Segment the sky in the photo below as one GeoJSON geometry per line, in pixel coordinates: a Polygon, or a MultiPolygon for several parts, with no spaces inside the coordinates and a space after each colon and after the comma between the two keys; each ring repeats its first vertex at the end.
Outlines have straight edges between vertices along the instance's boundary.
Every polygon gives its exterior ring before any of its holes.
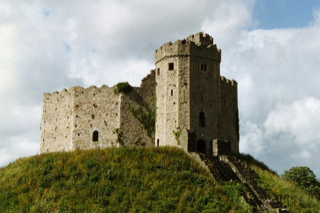
{"type": "Polygon", "coordinates": [[[198,32],[208,33],[214,38],[214,42],[222,52],[221,75],[238,82],[238,94],[240,121],[240,152],[250,154],[280,174],[294,166],[308,166],[320,179],[320,71],[320,2],[316,0],[180,0],[173,1],[165,0],[154,1],[146,0],[105,0],[79,1],[1,0],[0,5],[0,168],[19,158],[39,154],[40,128],[43,93],[50,93],[74,86],[88,87],[92,85],[100,86],[104,84],[112,86],[118,82],[127,81],[132,85],[139,86],[142,78],[155,68],[154,59],[155,50],[165,42],[180,40],[198,32]]]}

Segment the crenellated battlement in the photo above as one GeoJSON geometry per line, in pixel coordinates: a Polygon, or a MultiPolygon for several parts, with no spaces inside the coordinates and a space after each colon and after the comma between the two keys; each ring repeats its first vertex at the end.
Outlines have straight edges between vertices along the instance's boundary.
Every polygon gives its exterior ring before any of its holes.
{"type": "Polygon", "coordinates": [[[237,83],[234,79],[230,80],[226,78],[223,76],[221,76],[221,82],[224,83],[225,83],[231,86],[237,87],[237,83]]]}
{"type": "Polygon", "coordinates": [[[105,85],[100,86],[102,87],[97,87],[93,85],[86,88],[79,86],[75,86],[68,89],[70,90],[65,89],[65,88],[60,91],[61,92],[55,91],[51,93],[43,93],[44,97],[49,98],[54,98],[60,96],[70,95],[74,95],[76,93],[81,93],[87,91],[98,91],[108,89],[113,89],[105,85]]]}
{"type": "Polygon", "coordinates": [[[207,34],[201,33],[203,32],[198,32],[198,33],[190,35],[187,39],[187,40],[192,41],[198,45],[207,45],[205,46],[213,45],[213,40],[212,36],[211,36],[207,34]]]}
{"type": "Polygon", "coordinates": [[[213,42],[213,38],[207,34],[202,34],[204,33],[200,32],[190,36],[186,39],[180,40],[175,41],[174,43],[170,42],[163,44],[160,48],[155,51],[155,62],[156,64],[163,59],[169,57],[184,57],[184,56],[188,57],[192,56],[197,57],[207,58],[221,62],[221,50],[217,48],[217,47],[213,42]]]}

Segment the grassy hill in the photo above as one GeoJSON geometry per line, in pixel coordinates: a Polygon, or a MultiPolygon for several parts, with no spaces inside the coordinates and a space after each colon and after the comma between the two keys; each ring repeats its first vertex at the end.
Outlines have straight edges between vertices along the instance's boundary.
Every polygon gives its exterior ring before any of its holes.
{"type": "MultiPolygon", "coordinates": [[[[250,212],[250,207],[243,200],[241,196],[241,185],[232,182],[221,185],[215,182],[213,178],[193,160],[180,149],[171,147],[147,148],[135,148],[123,147],[118,149],[109,149],[78,151],[62,153],[51,153],[20,159],[0,169],[0,212],[184,212],[250,212]]],[[[260,185],[276,196],[282,196],[282,202],[300,210],[295,212],[319,212],[320,206],[319,201],[309,198],[302,190],[297,194],[297,189],[288,183],[279,182],[280,178],[270,172],[262,169],[251,160],[243,159],[248,161],[261,177],[260,185]]]]}

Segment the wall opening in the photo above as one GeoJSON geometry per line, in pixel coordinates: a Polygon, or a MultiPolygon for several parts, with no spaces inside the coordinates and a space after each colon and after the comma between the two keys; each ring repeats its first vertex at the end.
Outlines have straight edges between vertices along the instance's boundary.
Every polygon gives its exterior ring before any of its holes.
{"type": "Polygon", "coordinates": [[[157,74],[159,77],[160,73],[160,68],[158,68],[157,70],[157,74]]]}
{"type": "Polygon", "coordinates": [[[169,63],[168,66],[168,70],[174,70],[174,63],[169,63]]]}
{"type": "Polygon", "coordinates": [[[157,147],[159,147],[159,139],[157,139],[157,147]]]}
{"type": "Polygon", "coordinates": [[[171,90],[171,96],[173,96],[173,90],[171,90]]]}
{"type": "Polygon", "coordinates": [[[205,127],[205,116],[204,112],[201,111],[199,114],[199,126],[201,127],[205,127]]]}
{"type": "Polygon", "coordinates": [[[92,137],[92,141],[96,142],[97,140],[98,142],[99,132],[95,130],[93,133],[92,137]]]}
{"type": "Polygon", "coordinates": [[[205,153],[206,149],[206,142],[202,139],[201,139],[197,141],[197,152],[205,153]]]}
{"type": "Polygon", "coordinates": [[[201,64],[201,71],[202,71],[206,72],[207,70],[207,65],[205,64],[201,64]]]}

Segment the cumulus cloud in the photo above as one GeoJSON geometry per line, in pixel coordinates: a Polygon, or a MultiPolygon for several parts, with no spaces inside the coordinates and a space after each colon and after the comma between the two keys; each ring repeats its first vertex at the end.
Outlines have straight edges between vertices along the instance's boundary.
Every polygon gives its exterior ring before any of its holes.
{"type": "MultiPolygon", "coordinates": [[[[265,162],[280,173],[290,165],[305,165],[314,169],[318,168],[317,162],[320,160],[317,154],[320,150],[319,145],[320,136],[317,129],[319,125],[319,104],[320,96],[318,92],[320,77],[318,70],[319,64],[317,57],[320,53],[320,42],[318,38],[320,34],[319,19],[315,19],[313,23],[304,28],[267,30],[260,29],[242,32],[235,47],[229,51],[222,69],[239,81],[239,103],[241,126],[240,150],[252,154],[265,162]],[[261,141],[255,141],[258,135],[261,141]],[[256,143],[261,143],[257,148],[256,143]]],[[[320,14],[316,11],[315,18],[320,14]]]]}
{"type": "Polygon", "coordinates": [[[260,154],[264,151],[265,146],[262,142],[264,138],[263,131],[258,125],[249,121],[248,121],[243,125],[241,125],[241,126],[243,130],[242,131],[246,133],[246,134],[241,137],[241,149],[248,153],[252,153],[251,154],[256,156],[260,154]]]}
{"type": "Polygon", "coordinates": [[[311,97],[300,100],[295,100],[292,104],[288,105],[277,105],[274,110],[269,113],[267,118],[264,124],[266,131],[267,136],[268,136],[280,133],[286,133],[291,135],[295,138],[293,142],[303,145],[308,145],[308,147],[312,149],[314,145],[319,145],[320,133],[317,128],[320,126],[320,99],[311,97]]]}

